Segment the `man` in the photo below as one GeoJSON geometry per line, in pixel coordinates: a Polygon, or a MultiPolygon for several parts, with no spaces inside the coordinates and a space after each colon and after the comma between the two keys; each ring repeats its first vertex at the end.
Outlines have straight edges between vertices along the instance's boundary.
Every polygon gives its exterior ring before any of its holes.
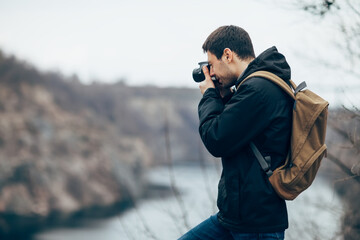
{"type": "Polygon", "coordinates": [[[216,157],[221,157],[223,169],[218,187],[218,195],[217,204],[220,211],[194,228],[179,239],[184,240],[194,239],[198,240],[209,239],[219,240],[262,239],[284,239],[284,232],[288,225],[286,202],[275,193],[266,175],[250,148],[248,143],[253,142],[264,156],[270,156],[272,170],[283,164],[286,158],[290,141],[293,100],[279,87],[269,80],[259,77],[250,78],[238,87],[241,82],[252,73],[260,70],[272,72],[288,83],[290,76],[290,68],[283,55],[279,53],[275,47],[270,48],[255,58],[252,42],[247,32],[238,26],[222,26],[210,34],[203,45],[203,49],[207,54],[210,70],[206,66],[202,69],[206,78],[199,86],[203,96],[199,104],[198,109],[200,124],[199,130],[203,143],[211,154],[216,157]],[[215,77],[217,81],[212,81],[210,77],[215,77]],[[234,90],[233,85],[239,89],[234,90]]]}

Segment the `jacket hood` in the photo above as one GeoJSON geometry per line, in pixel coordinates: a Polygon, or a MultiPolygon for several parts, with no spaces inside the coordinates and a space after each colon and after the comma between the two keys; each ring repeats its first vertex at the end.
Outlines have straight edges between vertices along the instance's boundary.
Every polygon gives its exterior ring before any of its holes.
{"type": "Polygon", "coordinates": [[[282,79],[288,83],[291,76],[291,71],[290,67],[285,58],[285,56],[278,52],[277,47],[273,46],[262,53],[251,62],[237,81],[236,84],[237,85],[244,79],[248,76],[254,72],[259,71],[267,71],[275,74],[282,79]]]}

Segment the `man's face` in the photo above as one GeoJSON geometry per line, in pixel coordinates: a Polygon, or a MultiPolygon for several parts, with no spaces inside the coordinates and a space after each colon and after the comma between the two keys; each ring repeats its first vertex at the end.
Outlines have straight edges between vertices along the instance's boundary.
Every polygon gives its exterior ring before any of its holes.
{"type": "Polygon", "coordinates": [[[208,61],[210,65],[210,75],[211,77],[215,76],[217,81],[219,82],[219,86],[224,89],[232,87],[235,83],[238,77],[231,70],[228,63],[226,61],[226,56],[225,58],[224,54],[220,60],[213,54],[208,51],[207,53],[208,59],[208,61]]]}

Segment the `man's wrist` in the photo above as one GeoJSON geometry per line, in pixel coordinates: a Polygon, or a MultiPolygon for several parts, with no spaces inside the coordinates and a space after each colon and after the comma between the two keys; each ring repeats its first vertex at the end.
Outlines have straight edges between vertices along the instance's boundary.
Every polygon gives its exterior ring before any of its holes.
{"type": "Polygon", "coordinates": [[[210,92],[213,92],[220,95],[220,93],[218,93],[217,89],[212,87],[210,87],[206,89],[203,94],[204,95],[210,92]]]}

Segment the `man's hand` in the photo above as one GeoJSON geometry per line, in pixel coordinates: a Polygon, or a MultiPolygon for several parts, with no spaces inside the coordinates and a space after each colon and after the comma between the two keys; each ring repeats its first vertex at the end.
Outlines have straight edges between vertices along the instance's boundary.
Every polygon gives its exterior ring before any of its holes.
{"type": "Polygon", "coordinates": [[[222,84],[221,84],[217,81],[214,83],[216,88],[218,89],[220,94],[222,98],[224,98],[229,95],[233,93],[232,92],[231,88],[224,88],[222,84]]]}
{"type": "Polygon", "coordinates": [[[232,93],[231,89],[229,88],[223,88],[222,84],[216,81],[215,82],[211,80],[211,79],[208,68],[205,66],[203,66],[202,69],[204,73],[205,77],[205,80],[201,82],[200,81],[199,87],[202,94],[204,94],[207,89],[210,88],[216,88],[218,89],[221,96],[223,98],[232,93]]]}
{"type": "Polygon", "coordinates": [[[202,69],[205,76],[205,80],[201,82],[200,81],[199,87],[202,95],[203,94],[204,94],[207,89],[210,88],[215,88],[214,82],[211,79],[208,68],[206,67],[208,66],[203,66],[202,69]]]}

